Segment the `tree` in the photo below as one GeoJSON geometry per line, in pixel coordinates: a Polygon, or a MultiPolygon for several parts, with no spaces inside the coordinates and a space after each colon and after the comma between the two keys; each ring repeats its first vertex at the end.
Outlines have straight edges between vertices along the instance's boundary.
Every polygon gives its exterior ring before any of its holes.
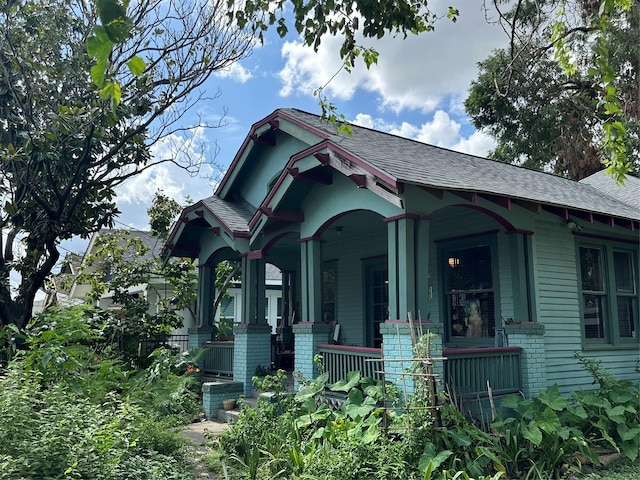
{"type": "MultiPolygon", "coordinates": [[[[0,224],[0,324],[23,327],[29,319],[35,296],[59,258],[58,242],[77,235],[85,237],[112,223],[117,214],[113,188],[157,163],[177,161],[150,157],[149,147],[163,137],[183,129],[178,122],[188,109],[206,97],[198,90],[211,74],[249,55],[255,36],[260,38],[269,25],[277,24],[278,34],[286,34],[285,1],[250,0],[238,3],[233,0],[142,0],[138,1],[98,0],[94,4],[76,0],[13,0],[0,7],[0,110],[0,197],[2,204],[0,224]],[[12,292],[11,281],[20,282],[12,292]]],[[[305,41],[317,48],[325,31],[346,38],[340,54],[350,66],[360,54],[369,66],[378,57],[374,49],[360,49],[355,40],[358,31],[373,39],[391,33],[417,33],[431,29],[435,19],[424,0],[332,2],[294,0],[293,17],[296,29],[304,34],[305,41]]],[[[179,165],[195,171],[197,162],[179,165]]]]}
{"type": "MultiPolygon", "coordinates": [[[[34,298],[59,258],[58,242],[77,235],[85,237],[111,224],[118,213],[114,200],[114,188],[126,180],[161,162],[172,162],[193,172],[198,169],[198,161],[177,162],[174,158],[153,158],[148,151],[151,145],[169,134],[186,131],[179,121],[186,111],[206,96],[199,90],[211,74],[245,57],[251,52],[252,34],[226,21],[228,9],[224,0],[163,1],[145,0],[130,3],[127,12],[131,22],[127,35],[114,35],[117,41],[109,51],[102,88],[93,81],[97,68],[88,75],[95,62],[86,51],[96,49],[88,41],[96,32],[98,14],[91,9],[94,3],[78,0],[13,0],[0,8],[0,227],[0,325],[14,324],[22,328],[30,318],[34,298]],[[14,291],[11,281],[20,283],[14,291]]],[[[104,0],[100,14],[106,18],[123,8],[112,0],[104,0]]]]}
{"type": "Polygon", "coordinates": [[[627,173],[640,173],[640,43],[640,8],[637,3],[626,8],[613,8],[612,4],[625,2],[593,2],[575,1],[564,4],[555,0],[530,1],[520,0],[501,16],[507,24],[512,40],[509,48],[497,51],[481,63],[479,76],[473,83],[465,105],[474,125],[489,132],[497,141],[497,147],[490,155],[498,160],[540,170],[551,170],[555,173],[575,179],[581,179],[607,166],[611,174],[620,182],[627,173]]]}

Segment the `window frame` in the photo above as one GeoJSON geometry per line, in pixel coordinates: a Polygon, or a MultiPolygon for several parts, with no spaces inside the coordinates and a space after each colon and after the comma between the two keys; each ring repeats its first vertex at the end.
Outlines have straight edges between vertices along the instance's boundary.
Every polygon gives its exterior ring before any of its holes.
{"type": "Polygon", "coordinates": [[[577,243],[576,256],[578,280],[580,327],[583,349],[620,348],[637,348],[640,338],[639,330],[640,324],[640,301],[638,287],[638,250],[631,245],[611,240],[590,240],[580,239],[577,243]],[[581,258],[582,249],[598,249],[601,253],[603,293],[584,289],[583,278],[583,268],[581,258]],[[585,318],[586,311],[584,299],[585,295],[599,295],[602,299],[604,336],[600,338],[586,337],[585,318]],[[629,255],[631,262],[631,277],[633,292],[617,292],[616,275],[614,256],[617,252],[629,255]],[[619,297],[632,298],[634,336],[624,338],[620,334],[620,320],[618,314],[619,297]]]}
{"type": "Polygon", "coordinates": [[[452,322],[449,299],[452,294],[448,284],[446,266],[451,253],[455,251],[477,248],[488,246],[491,259],[491,271],[492,285],[491,289],[478,290],[477,294],[487,294],[490,290],[493,294],[494,322],[494,329],[501,327],[501,308],[500,285],[498,239],[496,231],[464,237],[436,241],[438,247],[437,256],[439,277],[442,290],[440,297],[441,305],[440,309],[444,327],[444,336],[447,348],[474,348],[493,347],[495,343],[495,336],[477,337],[456,336],[452,335],[452,322]]]}

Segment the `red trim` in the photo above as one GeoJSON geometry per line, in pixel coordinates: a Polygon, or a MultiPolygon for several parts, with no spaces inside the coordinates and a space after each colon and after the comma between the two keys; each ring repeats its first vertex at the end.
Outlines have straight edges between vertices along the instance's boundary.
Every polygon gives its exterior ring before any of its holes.
{"type": "Polygon", "coordinates": [[[383,218],[383,222],[387,223],[392,222],[397,220],[408,219],[417,219],[421,217],[417,214],[405,213],[403,214],[402,214],[390,217],[383,218]]]}
{"type": "Polygon", "coordinates": [[[278,241],[282,238],[288,235],[295,235],[295,232],[288,231],[277,235],[270,239],[262,249],[265,254],[268,254],[269,251],[272,246],[278,241]]]}
{"type": "Polygon", "coordinates": [[[351,346],[338,345],[322,344],[318,344],[317,347],[329,350],[342,351],[348,351],[366,353],[374,353],[381,354],[382,349],[378,348],[365,347],[351,346]]]}
{"type": "Polygon", "coordinates": [[[503,217],[495,212],[486,208],[475,205],[458,204],[453,206],[456,206],[470,208],[481,212],[492,218],[505,228],[506,231],[512,231],[516,229],[512,224],[503,217]]]}
{"type": "MultiPolygon", "coordinates": [[[[409,324],[408,320],[398,319],[389,319],[384,321],[385,324],[409,324]]],[[[434,324],[432,321],[428,320],[413,320],[414,325],[415,324],[420,324],[425,325],[434,324]]]]}
{"type": "Polygon", "coordinates": [[[319,152],[314,154],[314,155],[320,162],[323,166],[328,166],[330,162],[330,158],[329,154],[320,152],[319,152]]]}
{"type": "Polygon", "coordinates": [[[303,243],[309,241],[317,240],[321,240],[322,239],[321,235],[314,235],[312,236],[298,239],[298,243],[303,243]]]}
{"type": "Polygon", "coordinates": [[[366,175],[364,174],[358,174],[354,173],[349,175],[348,178],[353,181],[355,185],[359,188],[366,188],[366,175]]]}
{"type": "Polygon", "coordinates": [[[473,348],[465,349],[461,348],[457,349],[443,349],[443,356],[450,356],[470,354],[485,354],[522,351],[522,347],[515,346],[513,347],[501,347],[479,348],[473,348]]]}
{"type": "Polygon", "coordinates": [[[247,252],[247,259],[252,260],[261,259],[265,256],[262,250],[253,250],[255,251],[251,251],[247,252]]]}

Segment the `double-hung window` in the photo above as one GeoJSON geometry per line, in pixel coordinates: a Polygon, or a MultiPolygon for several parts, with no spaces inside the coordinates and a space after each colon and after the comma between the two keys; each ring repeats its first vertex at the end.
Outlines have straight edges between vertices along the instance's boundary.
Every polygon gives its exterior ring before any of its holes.
{"type": "Polygon", "coordinates": [[[637,253],[632,250],[609,243],[594,245],[580,245],[579,251],[582,321],[583,338],[587,344],[603,344],[620,345],[638,342],[638,314],[637,253]]]}

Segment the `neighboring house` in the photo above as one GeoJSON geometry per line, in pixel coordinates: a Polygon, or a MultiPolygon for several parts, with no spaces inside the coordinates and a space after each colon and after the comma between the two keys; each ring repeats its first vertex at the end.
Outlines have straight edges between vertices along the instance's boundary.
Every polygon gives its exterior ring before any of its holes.
{"type": "Polygon", "coordinates": [[[240,324],[236,324],[233,375],[249,394],[255,366],[269,364],[271,330],[263,316],[266,285],[265,263],[270,263],[282,270],[282,315],[293,328],[295,368],[307,376],[315,374],[314,355],[321,352],[331,373],[349,369],[346,362],[364,356],[385,359],[386,379],[397,380],[406,364],[399,360],[411,357],[410,318],[421,321],[423,330],[435,335],[431,343],[434,354],[447,357],[436,369],[459,395],[483,392],[489,379],[495,394],[521,390],[528,397],[555,383],[565,392],[591,388],[592,379],[580,366],[573,353],[597,360],[619,378],[637,381],[639,349],[638,274],[640,218],[640,180],[631,176],[620,189],[602,172],[580,182],[436,147],[353,125],[351,136],[336,134],[336,128],[314,115],[293,109],[280,109],[253,125],[214,195],[185,208],[167,241],[165,255],[196,257],[199,263],[198,329],[190,331],[190,343],[197,345],[210,337],[210,301],[214,294],[210,280],[219,261],[242,259],[242,304],[240,324]]]}
{"type": "Polygon", "coordinates": [[[74,305],[81,302],[81,300],[70,298],[70,291],[73,285],[74,279],[78,276],[82,260],[82,256],[76,253],[70,252],[65,257],[59,272],[53,275],[43,291],[43,298],[38,300],[34,306],[33,313],[37,314],[52,306],[65,306],[74,305]]]}
{"type": "MultiPolygon", "coordinates": [[[[270,264],[266,264],[265,268],[265,317],[268,323],[271,327],[272,334],[277,334],[282,325],[282,300],[281,273],[278,268],[270,264]]],[[[217,323],[223,320],[234,324],[241,323],[242,315],[242,293],[241,282],[237,281],[230,284],[225,295],[221,300],[220,305],[217,310],[215,318],[217,323]]]]}
{"type": "MultiPolygon", "coordinates": [[[[72,305],[85,302],[91,287],[86,283],[78,282],[77,278],[84,260],[96,254],[96,243],[101,235],[107,235],[112,233],[125,234],[123,242],[130,237],[139,238],[148,250],[142,257],[130,257],[129,261],[146,260],[159,257],[163,244],[157,237],[151,236],[148,231],[134,230],[116,230],[104,229],[92,236],[84,255],[70,254],[58,275],[54,276],[54,286],[47,298],[48,303],[54,301],[62,305],[72,305]]],[[[274,334],[280,317],[281,300],[280,271],[270,264],[267,269],[266,316],[274,334]]],[[[161,277],[152,277],[149,283],[132,286],[129,291],[131,295],[146,298],[150,306],[150,313],[156,313],[159,301],[171,293],[169,285],[161,277]]],[[[232,322],[239,322],[242,307],[240,283],[233,283],[222,300],[215,317],[216,324],[222,318],[232,322]]],[[[177,337],[189,334],[188,329],[196,326],[193,310],[186,309],[181,313],[184,320],[183,327],[172,330],[172,335],[177,337]]],[[[97,302],[98,307],[105,309],[117,310],[121,307],[112,299],[112,292],[107,291],[97,302]]],[[[101,267],[98,265],[86,266],[85,273],[90,273],[101,267]]]]}
{"type": "MultiPolygon", "coordinates": [[[[116,233],[120,235],[125,235],[123,242],[128,238],[137,238],[141,240],[143,245],[149,249],[141,258],[130,255],[129,261],[141,261],[159,257],[163,242],[146,231],[136,230],[116,230],[104,229],[92,235],[80,265],[74,265],[74,271],[68,273],[65,281],[69,281],[68,275],[72,273],[75,280],[71,284],[66,300],[66,304],[75,304],[85,302],[91,290],[91,285],[76,280],[81,265],[85,262],[87,258],[96,254],[98,241],[101,236],[116,233]]],[[[148,283],[134,285],[129,288],[129,293],[133,296],[144,298],[149,302],[151,314],[156,313],[160,300],[171,293],[171,287],[163,278],[153,275],[148,283]]],[[[192,310],[184,309],[181,314],[184,320],[184,326],[173,331],[172,336],[187,335],[189,328],[195,326],[195,318],[192,310]]],[[[113,299],[113,292],[107,291],[100,298],[97,303],[98,308],[117,310],[121,308],[113,299]]],[[[88,266],[84,265],[84,273],[92,273],[103,267],[98,264],[88,266]]],[[[105,276],[109,277],[109,272],[105,272],[105,276]]]]}

